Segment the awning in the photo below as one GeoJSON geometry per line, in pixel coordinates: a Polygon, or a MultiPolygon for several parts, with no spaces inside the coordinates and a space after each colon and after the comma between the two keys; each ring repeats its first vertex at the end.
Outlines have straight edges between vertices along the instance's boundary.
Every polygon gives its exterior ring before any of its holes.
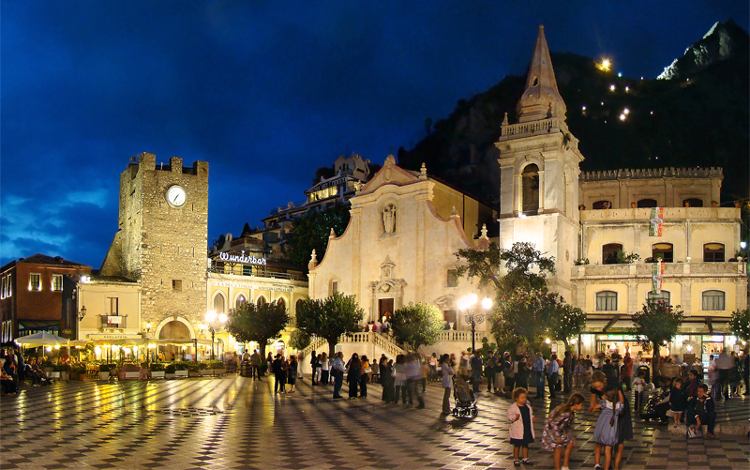
{"type": "MultiPolygon", "coordinates": [[[[614,334],[631,333],[635,327],[631,315],[610,315],[592,314],[587,316],[587,321],[584,330],[584,334],[614,334]]],[[[678,334],[724,335],[731,334],[729,327],[729,317],[701,316],[686,316],[678,328],[678,334]]]]}
{"type": "Polygon", "coordinates": [[[69,344],[69,339],[61,337],[43,331],[41,332],[20,337],[15,339],[15,342],[20,345],[36,347],[37,346],[61,346],[69,344]]]}

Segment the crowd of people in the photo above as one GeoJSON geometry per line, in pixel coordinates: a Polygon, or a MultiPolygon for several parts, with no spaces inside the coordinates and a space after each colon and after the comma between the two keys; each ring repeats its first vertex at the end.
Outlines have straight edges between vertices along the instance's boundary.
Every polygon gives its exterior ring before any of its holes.
{"type": "Polygon", "coordinates": [[[42,360],[34,356],[25,358],[19,347],[9,347],[7,348],[0,348],[0,389],[3,394],[13,395],[17,394],[22,386],[27,380],[31,381],[32,386],[37,386],[51,383],[43,366],[42,360]]]}

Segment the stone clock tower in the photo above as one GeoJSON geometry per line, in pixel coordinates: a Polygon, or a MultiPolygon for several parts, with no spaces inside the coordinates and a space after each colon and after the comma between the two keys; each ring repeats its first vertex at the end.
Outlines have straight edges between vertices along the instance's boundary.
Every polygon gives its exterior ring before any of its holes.
{"type": "Polygon", "coordinates": [[[182,157],[171,157],[168,164],[157,164],[155,154],[143,153],[133,159],[120,176],[120,185],[118,230],[101,268],[102,276],[121,276],[137,282],[141,285],[141,304],[142,330],[149,321],[152,327],[150,334],[158,337],[161,329],[170,322],[178,322],[185,326],[171,330],[165,337],[173,337],[175,331],[195,337],[194,325],[200,322],[205,313],[206,297],[207,222],[208,202],[208,162],[197,161],[190,167],[183,167],[182,157]]]}
{"type": "Polygon", "coordinates": [[[578,193],[579,164],[584,159],[578,148],[578,141],[568,129],[566,121],[566,105],[559,93],[543,26],[540,26],[532,59],[529,68],[525,89],[517,105],[517,123],[510,123],[506,114],[501,126],[501,134],[496,146],[499,150],[499,160],[501,185],[500,196],[500,239],[502,247],[509,248],[515,242],[531,241],[541,252],[556,258],[556,275],[550,280],[552,288],[569,300],[571,268],[577,256],[579,222],[578,193]]]}

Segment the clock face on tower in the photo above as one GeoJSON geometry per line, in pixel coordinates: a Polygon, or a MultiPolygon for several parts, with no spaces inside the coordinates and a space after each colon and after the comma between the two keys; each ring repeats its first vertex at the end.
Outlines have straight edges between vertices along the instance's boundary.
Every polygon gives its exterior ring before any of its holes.
{"type": "Polygon", "coordinates": [[[186,200],[186,193],[184,188],[178,185],[173,185],[167,189],[165,196],[167,201],[171,206],[176,208],[181,207],[185,204],[186,200]]]}

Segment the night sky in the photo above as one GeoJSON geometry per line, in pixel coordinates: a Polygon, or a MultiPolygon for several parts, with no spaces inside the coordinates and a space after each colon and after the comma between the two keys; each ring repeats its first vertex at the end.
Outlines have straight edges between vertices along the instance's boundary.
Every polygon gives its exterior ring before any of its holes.
{"type": "Polygon", "coordinates": [[[624,75],[654,77],[717,20],[731,19],[748,29],[748,3],[743,1],[537,2],[466,1],[323,2],[247,1],[39,1],[5,0],[0,3],[1,32],[0,213],[0,262],[41,252],[99,266],[117,228],[118,179],[131,154],[151,150],[165,163],[171,155],[181,155],[189,165],[198,159],[210,161],[209,243],[221,232],[239,232],[245,221],[256,226],[269,211],[290,201],[301,202],[317,167],[330,165],[338,154],[356,152],[379,163],[400,146],[410,147],[423,136],[425,118],[446,117],[459,99],[481,92],[508,74],[524,74],[533,47],[537,24],[544,23],[551,49],[593,56],[610,55],[624,75]]]}

